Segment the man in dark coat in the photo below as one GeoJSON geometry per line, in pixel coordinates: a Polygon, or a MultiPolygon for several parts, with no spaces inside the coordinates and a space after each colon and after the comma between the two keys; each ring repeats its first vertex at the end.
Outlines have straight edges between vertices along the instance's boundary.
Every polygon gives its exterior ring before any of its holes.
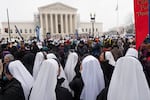
{"type": "Polygon", "coordinates": [[[80,57],[85,56],[83,55],[88,53],[88,49],[87,45],[84,45],[86,44],[82,41],[81,40],[77,47],[77,52],[79,56],[80,57]]]}
{"type": "Polygon", "coordinates": [[[40,51],[40,50],[35,41],[32,43],[31,50],[31,52],[35,54],[40,51]]]}

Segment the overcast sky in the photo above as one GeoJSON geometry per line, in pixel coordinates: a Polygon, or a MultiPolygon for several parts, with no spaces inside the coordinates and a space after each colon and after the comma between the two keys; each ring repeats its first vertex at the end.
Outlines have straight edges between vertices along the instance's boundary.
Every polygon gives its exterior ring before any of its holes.
{"type": "MultiPolygon", "coordinates": [[[[9,13],[10,21],[33,21],[33,19],[34,13],[38,13],[38,9],[36,8],[43,6],[53,3],[58,2],[60,2],[78,9],[78,12],[76,13],[80,14],[80,21],[83,22],[90,22],[90,13],[95,13],[96,15],[96,22],[102,22],[103,24],[103,30],[106,31],[111,28],[117,26],[117,11],[115,10],[117,6],[117,0],[1,0],[0,5],[0,23],[6,21],[7,21],[7,15],[6,10],[8,7],[9,13]]],[[[119,25],[127,24],[132,22],[133,21],[132,16],[133,18],[133,1],[135,0],[118,0],[118,4],[119,20],[119,25]]]]}

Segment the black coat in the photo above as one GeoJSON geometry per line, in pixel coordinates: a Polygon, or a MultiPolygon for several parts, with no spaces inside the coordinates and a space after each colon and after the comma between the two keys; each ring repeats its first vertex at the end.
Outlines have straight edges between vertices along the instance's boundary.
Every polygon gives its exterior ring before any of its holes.
{"type": "Polygon", "coordinates": [[[146,70],[144,70],[144,73],[149,87],[150,89],[150,78],[149,74],[148,74],[150,70],[148,71],[146,70]]]}
{"type": "Polygon", "coordinates": [[[58,79],[58,80],[55,91],[56,92],[56,96],[57,100],[73,100],[72,94],[69,92],[69,90],[63,87],[61,87],[62,82],[63,84],[64,79],[58,79]]]}
{"type": "Polygon", "coordinates": [[[33,72],[33,69],[35,57],[35,55],[36,54],[32,53],[28,52],[30,53],[25,54],[23,58],[22,57],[22,62],[26,68],[30,73],[32,76],[33,72]]]}
{"type": "Polygon", "coordinates": [[[0,93],[0,100],[25,100],[25,98],[24,94],[23,89],[20,82],[14,78],[12,80],[7,82],[7,84],[1,84],[3,83],[1,80],[0,88],[1,86],[0,93]]]}
{"type": "Polygon", "coordinates": [[[109,86],[109,85],[112,75],[114,68],[115,67],[111,65],[107,62],[109,61],[104,61],[100,62],[102,70],[103,70],[105,82],[105,86],[109,86]]]}
{"type": "Polygon", "coordinates": [[[107,87],[103,89],[97,97],[97,99],[95,100],[107,100],[108,88],[109,87],[107,87]]]}
{"type": "Polygon", "coordinates": [[[74,91],[74,100],[80,100],[80,97],[84,84],[82,79],[81,76],[77,75],[79,76],[75,76],[73,80],[69,83],[70,88],[74,91]]]}

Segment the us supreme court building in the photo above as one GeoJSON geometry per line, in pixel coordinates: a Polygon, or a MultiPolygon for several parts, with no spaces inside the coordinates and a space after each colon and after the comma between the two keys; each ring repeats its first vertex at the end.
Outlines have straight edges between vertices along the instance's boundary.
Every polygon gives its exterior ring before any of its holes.
{"type": "Polygon", "coordinates": [[[63,4],[59,3],[54,3],[56,4],[52,4],[45,6],[39,8],[40,22],[41,29],[43,30],[43,33],[45,33],[49,32],[53,34],[59,34],[63,35],[68,34],[74,34],[76,29],[77,29],[77,9],[73,8],[63,4]]]}

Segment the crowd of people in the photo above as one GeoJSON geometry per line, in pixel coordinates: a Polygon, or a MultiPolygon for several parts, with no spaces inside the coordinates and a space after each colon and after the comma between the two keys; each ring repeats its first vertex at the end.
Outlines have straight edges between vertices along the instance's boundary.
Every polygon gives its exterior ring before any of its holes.
{"type": "Polygon", "coordinates": [[[4,43],[0,40],[0,60],[1,58],[0,67],[0,100],[150,100],[150,45],[147,40],[142,43],[138,51],[135,48],[135,39],[121,38],[107,38],[103,37],[101,38],[96,38],[60,39],[61,40],[46,39],[40,44],[34,41],[28,43],[23,41],[16,41],[4,43]]]}

